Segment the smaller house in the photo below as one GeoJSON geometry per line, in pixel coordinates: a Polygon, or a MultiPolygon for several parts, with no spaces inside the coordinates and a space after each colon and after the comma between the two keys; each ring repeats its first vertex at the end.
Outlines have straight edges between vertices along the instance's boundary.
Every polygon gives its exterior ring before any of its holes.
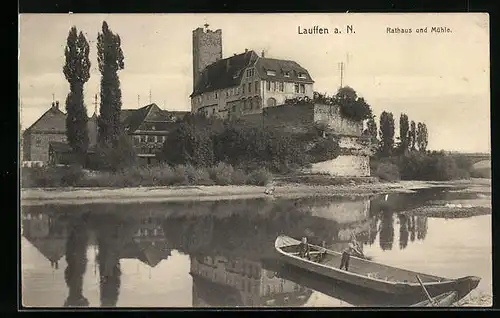
{"type": "Polygon", "coordinates": [[[169,132],[173,130],[176,126],[177,121],[182,119],[189,111],[183,112],[179,111],[173,112],[161,109],[157,105],[153,103],[135,110],[122,110],[120,117],[122,121],[122,126],[124,130],[130,137],[140,161],[144,164],[155,164],[158,160],[156,156],[163,146],[169,132]]]}
{"type": "Polygon", "coordinates": [[[72,161],[72,149],[67,143],[61,142],[51,141],[53,142],[49,142],[49,158],[48,165],[69,165],[72,161]]]}

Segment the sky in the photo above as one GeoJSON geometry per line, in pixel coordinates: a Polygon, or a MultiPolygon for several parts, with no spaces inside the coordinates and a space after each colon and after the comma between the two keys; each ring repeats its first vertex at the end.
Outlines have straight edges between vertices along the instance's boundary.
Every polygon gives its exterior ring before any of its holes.
{"type": "Polygon", "coordinates": [[[345,62],[344,84],[353,87],[371,106],[378,119],[382,111],[392,112],[396,120],[396,136],[400,113],[405,112],[411,120],[425,122],[429,133],[429,149],[474,152],[490,152],[489,15],[480,13],[401,14],[281,14],[269,13],[264,14],[24,14],[20,16],[19,51],[20,119],[21,129],[26,129],[49,108],[54,96],[63,105],[70,87],[62,71],[66,41],[69,29],[73,26],[84,33],[90,43],[91,77],[85,86],[85,102],[90,116],[94,111],[94,95],[99,92],[100,74],[97,67],[96,40],[103,21],[107,21],[112,31],[120,35],[125,59],[125,69],[119,72],[124,109],[133,109],[153,102],[162,108],[170,110],[190,110],[189,96],[192,91],[192,31],[208,22],[211,30],[222,29],[223,58],[248,49],[256,51],[260,55],[264,49],[266,57],[294,60],[308,70],[315,82],[314,90],[333,95],[340,86],[339,62],[345,62]],[[298,34],[299,25],[302,29],[316,26],[330,29],[330,34],[298,34]],[[387,33],[387,27],[413,30],[410,34],[387,33]],[[430,33],[432,26],[449,28],[452,33],[430,33]],[[346,34],[346,25],[352,25],[355,34],[346,34]],[[416,28],[428,28],[428,33],[416,33],[416,28]],[[342,30],[343,34],[332,34],[335,26],[342,30]]]}

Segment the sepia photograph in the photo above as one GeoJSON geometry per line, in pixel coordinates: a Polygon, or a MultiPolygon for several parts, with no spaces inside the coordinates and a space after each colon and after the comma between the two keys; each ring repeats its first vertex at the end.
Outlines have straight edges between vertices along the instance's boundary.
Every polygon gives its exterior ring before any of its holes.
{"type": "Polygon", "coordinates": [[[439,13],[93,14],[19,14],[19,56],[20,274],[21,307],[26,308],[143,308],[438,307],[492,307],[492,261],[490,90],[490,25],[488,13],[439,13]]]}

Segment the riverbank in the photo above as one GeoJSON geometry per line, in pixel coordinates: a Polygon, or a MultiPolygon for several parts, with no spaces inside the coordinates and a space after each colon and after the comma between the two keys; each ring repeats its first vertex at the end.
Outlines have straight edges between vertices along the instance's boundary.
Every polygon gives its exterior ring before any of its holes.
{"type": "Polygon", "coordinates": [[[366,196],[389,193],[409,193],[419,189],[441,187],[455,188],[456,191],[471,189],[480,192],[491,192],[491,179],[470,179],[445,182],[413,181],[384,182],[338,185],[319,185],[284,183],[276,183],[267,187],[259,186],[191,186],[161,187],[97,188],[37,188],[21,189],[21,205],[62,204],[110,203],[186,201],[206,201],[229,200],[260,198],[293,198],[317,196],[337,196],[341,195],[358,196],[366,196]]]}

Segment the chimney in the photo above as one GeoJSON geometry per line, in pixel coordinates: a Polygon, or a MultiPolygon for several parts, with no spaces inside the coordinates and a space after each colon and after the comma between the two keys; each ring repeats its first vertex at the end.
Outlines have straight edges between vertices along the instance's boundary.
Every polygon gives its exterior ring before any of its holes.
{"type": "Polygon", "coordinates": [[[247,47],[246,49],[245,47],[245,53],[249,52],[248,51],[247,47]]]}
{"type": "Polygon", "coordinates": [[[264,58],[265,56],[265,52],[266,51],[262,50],[261,57],[264,58]]]}
{"type": "Polygon", "coordinates": [[[59,101],[56,101],[55,104],[56,109],[59,109],[59,101]]]}

